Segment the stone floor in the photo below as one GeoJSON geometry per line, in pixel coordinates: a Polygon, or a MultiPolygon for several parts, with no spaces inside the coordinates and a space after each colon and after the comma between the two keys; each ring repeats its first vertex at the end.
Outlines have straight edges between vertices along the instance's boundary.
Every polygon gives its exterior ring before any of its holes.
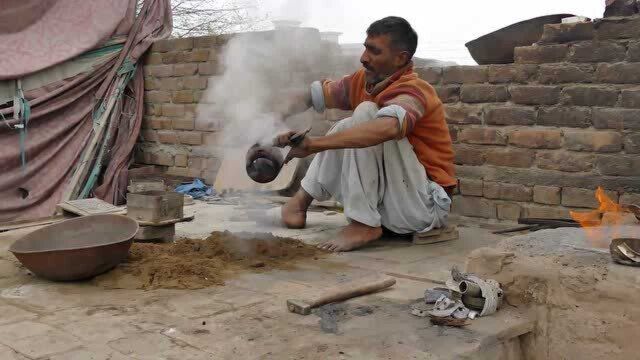
{"type": "MultiPolygon", "coordinates": [[[[401,239],[383,240],[366,249],[298,263],[295,269],[243,274],[228,281],[225,286],[196,290],[104,290],[89,282],[53,283],[33,277],[21,268],[7,249],[16,238],[33,229],[0,233],[0,359],[97,360],[158,359],[443,359],[468,357],[493,359],[520,357],[518,343],[510,340],[531,330],[531,321],[508,307],[493,316],[474,320],[470,326],[460,329],[433,326],[425,319],[408,314],[409,305],[422,296],[426,288],[435,286],[448,277],[448,270],[453,264],[463,265],[466,254],[475,248],[492,245],[500,239],[489,228],[464,220],[459,222],[461,238],[453,242],[418,246],[401,239]],[[322,293],[323,289],[336,284],[385,273],[397,279],[397,284],[390,290],[325,307],[308,317],[287,312],[285,301],[289,298],[301,298],[322,293]]],[[[195,214],[195,221],[178,225],[178,236],[203,237],[213,230],[267,232],[297,238],[311,244],[330,237],[346,222],[342,214],[320,210],[310,213],[307,230],[288,230],[267,226],[259,226],[247,219],[241,205],[214,205],[198,202],[185,209],[195,214]]]]}

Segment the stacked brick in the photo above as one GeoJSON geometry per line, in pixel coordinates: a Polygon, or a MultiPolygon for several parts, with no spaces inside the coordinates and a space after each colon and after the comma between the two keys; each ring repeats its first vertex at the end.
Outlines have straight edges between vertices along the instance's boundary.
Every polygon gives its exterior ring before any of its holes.
{"type": "Polygon", "coordinates": [[[594,23],[546,25],[539,43],[515,49],[515,64],[418,69],[420,75],[434,86],[446,107],[447,119],[455,144],[457,169],[460,180],[459,194],[454,198],[454,212],[468,216],[514,220],[520,217],[567,217],[569,210],[598,207],[593,190],[602,185],[612,199],[625,203],[640,203],[640,16],[621,18],[607,18],[594,23]]]}
{"type": "Polygon", "coordinates": [[[143,120],[142,129],[136,153],[136,162],[161,166],[171,175],[203,178],[211,183],[220,164],[220,153],[216,150],[217,138],[219,129],[214,122],[199,124],[196,120],[196,107],[208,85],[209,78],[218,73],[218,56],[224,39],[215,37],[191,38],[164,40],[154,43],[147,55],[144,68],[145,80],[145,114],[143,120]]]}

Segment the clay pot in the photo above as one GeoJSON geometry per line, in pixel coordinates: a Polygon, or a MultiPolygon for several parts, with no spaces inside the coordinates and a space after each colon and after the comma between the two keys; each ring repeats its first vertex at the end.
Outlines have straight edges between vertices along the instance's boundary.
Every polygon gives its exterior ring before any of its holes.
{"type": "Polygon", "coordinates": [[[268,183],[274,180],[278,175],[284,163],[284,157],[282,153],[282,149],[271,146],[261,146],[255,143],[248,151],[246,157],[246,170],[249,177],[259,183],[268,183]]]}

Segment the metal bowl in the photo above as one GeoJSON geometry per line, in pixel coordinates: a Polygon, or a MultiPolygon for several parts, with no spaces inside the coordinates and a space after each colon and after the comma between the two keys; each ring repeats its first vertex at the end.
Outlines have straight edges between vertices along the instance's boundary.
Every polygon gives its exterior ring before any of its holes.
{"type": "Polygon", "coordinates": [[[613,261],[620,264],[631,266],[640,267],[640,238],[616,238],[611,241],[610,247],[610,251],[613,261]]]}
{"type": "Polygon", "coordinates": [[[543,32],[544,25],[549,24],[560,23],[563,18],[574,16],[570,14],[557,14],[534,18],[516,23],[485,35],[469,42],[465,44],[474,60],[480,65],[493,64],[505,64],[514,62],[514,47],[527,46],[531,45],[539,40],[543,32]]]}
{"type": "Polygon", "coordinates": [[[50,225],[30,233],[14,242],[9,249],[24,266],[38,276],[47,279],[57,281],[69,281],[87,279],[110,270],[126,258],[134,236],[138,230],[138,224],[135,220],[119,215],[92,215],[73,219],[50,225]]]}

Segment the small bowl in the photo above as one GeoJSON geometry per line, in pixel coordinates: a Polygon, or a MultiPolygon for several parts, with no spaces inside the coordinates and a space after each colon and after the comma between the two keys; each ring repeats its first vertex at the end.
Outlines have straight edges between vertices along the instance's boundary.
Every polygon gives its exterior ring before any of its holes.
{"type": "MultiPolygon", "coordinates": [[[[640,267],[640,263],[633,260],[622,251],[619,248],[620,245],[626,245],[630,251],[632,256],[637,256],[634,253],[640,254],[640,238],[618,238],[612,240],[610,246],[610,251],[613,261],[620,264],[631,266],[640,267]]],[[[640,255],[636,257],[640,260],[640,255]]]]}
{"type": "Polygon", "coordinates": [[[137,232],[139,227],[136,221],[125,216],[117,215],[91,215],[72,219],[50,225],[39,229],[28,234],[14,242],[9,249],[24,266],[39,277],[55,281],[72,281],[90,278],[112,269],[127,257],[133,238],[137,232]]]}

